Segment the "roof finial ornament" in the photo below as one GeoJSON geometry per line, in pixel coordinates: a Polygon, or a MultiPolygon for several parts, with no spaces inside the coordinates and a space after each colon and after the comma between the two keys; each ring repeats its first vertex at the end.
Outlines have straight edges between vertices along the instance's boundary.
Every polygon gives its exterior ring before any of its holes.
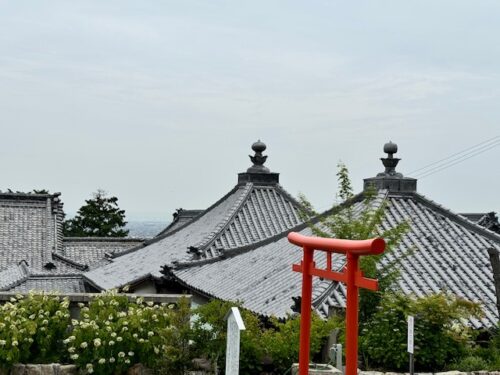
{"type": "Polygon", "coordinates": [[[249,156],[253,164],[253,166],[247,169],[247,173],[270,173],[269,169],[263,165],[266,161],[268,155],[263,155],[262,152],[266,151],[267,145],[259,140],[252,144],[252,150],[255,152],[255,156],[249,156]]]}
{"type": "Polygon", "coordinates": [[[387,158],[380,158],[385,168],[385,172],[378,175],[386,175],[393,176],[402,177],[401,173],[396,172],[395,168],[401,159],[397,158],[393,156],[398,150],[398,145],[390,141],[385,144],[383,148],[384,152],[388,154],[387,158]]]}

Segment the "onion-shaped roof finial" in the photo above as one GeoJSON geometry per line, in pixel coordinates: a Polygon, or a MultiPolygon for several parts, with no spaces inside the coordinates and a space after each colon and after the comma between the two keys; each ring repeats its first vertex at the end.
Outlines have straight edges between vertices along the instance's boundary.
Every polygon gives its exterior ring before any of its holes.
{"type": "Polygon", "coordinates": [[[266,162],[267,156],[262,154],[266,149],[268,147],[259,139],[258,141],[252,144],[252,149],[256,154],[253,156],[249,156],[253,164],[247,171],[253,173],[269,173],[269,169],[262,165],[266,162]]]}

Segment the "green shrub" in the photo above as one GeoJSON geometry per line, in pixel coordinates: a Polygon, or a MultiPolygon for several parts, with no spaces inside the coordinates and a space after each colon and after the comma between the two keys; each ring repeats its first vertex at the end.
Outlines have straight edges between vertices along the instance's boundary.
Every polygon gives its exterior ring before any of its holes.
{"type": "Polygon", "coordinates": [[[135,363],[142,363],[151,368],[157,368],[161,363],[165,364],[164,354],[175,344],[172,332],[177,329],[172,324],[176,313],[172,305],[166,306],[155,305],[151,302],[145,303],[141,297],[136,298],[135,302],[130,302],[127,296],[119,295],[113,292],[107,292],[92,300],[88,307],[81,306],[81,320],[72,320],[73,330],[65,341],[70,359],[82,369],[88,373],[105,374],[123,373],[135,363]]]}
{"type": "Polygon", "coordinates": [[[451,367],[452,370],[456,370],[464,372],[470,372],[475,371],[484,370],[488,369],[489,365],[487,361],[482,358],[478,356],[467,356],[462,359],[458,362],[454,363],[451,367]]]}
{"type": "Polygon", "coordinates": [[[456,361],[465,354],[468,344],[472,338],[472,330],[462,322],[471,317],[479,317],[481,313],[479,305],[450,295],[437,294],[422,298],[413,298],[399,294],[386,293],[383,297],[377,312],[373,316],[364,329],[360,338],[360,348],[366,363],[371,367],[378,367],[387,370],[402,370],[407,368],[408,357],[407,350],[407,315],[415,315],[415,367],[421,371],[429,371],[442,369],[446,364],[456,361]]]}
{"type": "Polygon", "coordinates": [[[21,295],[11,298],[11,301],[0,306],[0,362],[4,368],[8,368],[17,362],[47,363],[57,361],[60,357],[63,339],[69,326],[70,318],[68,307],[70,302],[56,295],[31,293],[25,297],[21,295]]]}
{"type": "MultiPolygon", "coordinates": [[[[265,350],[265,354],[271,359],[275,373],[283,374],[290,368],[293,363],[298,361],[299,351],[300,323],[300,316],[295,317],[291,317],[284,322],[276,320],[271,321],[273,328],[266,330],[263,335],[262,344],[265,350]]],[[[311,359],[320,352],[325,340],[338,325],[337,321],[331,320],[326,321],[320,318],[317,314],[313,313],[311,321],[311,328],[310,347],[311,359]]]]}
{"type": "Polygon", "coordinates": [[[261,339],[263,327],[256,315],[245,309],[241,309],[241,304],[217,300],[213,300],[210,302],[200,306],[194,310],[193,329],[193,351],[199,357],[203,357],[208,359],[218,368],[224,369],[225,362],[227,323],[224,318],[229,310],[234,306],[240,307],[240,311],[245,325],[245,330],[241,332],[240,341],[240,374],[257,374],[261,369],[261,359],[263,356],[263,349],[261,343],[261,339]]]}
{"type": "MultiPolygon", "coordinates": [[[[208,358],[220,368],[224,368],[225,364],[226,338],[226,325],[225,316],[232,306],[239,306],[246,329],[241,332],[240,361],[240,374],[254,375],[261,372],[264,359],[271,362],[273,373],[279,374],[284,373],[298,360],[300,327],[300,317],[291,317],[284,322],[274,318],[268,319],[265,327],[257,315],[243,308],[237,303],[214,300],[195,309],[196,318],[193,327],[193,336],[194,344],[198,356],[208,358]]],[[[316,314],[312,314],[311,337],[311,352],[313,356],[319,352],[325,339],[335,327],[333,321],[325,321],[319,318],[316,314]]]]}

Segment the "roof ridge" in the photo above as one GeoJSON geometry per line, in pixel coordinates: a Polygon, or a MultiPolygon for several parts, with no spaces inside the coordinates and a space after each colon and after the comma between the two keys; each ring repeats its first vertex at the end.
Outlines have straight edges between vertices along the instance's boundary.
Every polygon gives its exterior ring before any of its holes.
{"type": "Polygon", "coordinates": [[[336,213],[348,206],[358,202],[363,198],[365,192],[361,192],[348,200],[337,205],[312,218],[308,221],[304,222],[268,238],[248,245],[242,246],[221,252],[221,255],[215,257],[183,262],[176,262],[173,268],[177,270],[209,264],[245,253],[254,249],[276,241],[291,232],[296,231],[300,231],[309,226],[309,223],[316,224],[322,217],[336,213]]]}
{"type": "Polygon", "coordinates": [[[243,193],[241,195],[230,209],[231,214],[229,215],[217,225],[211,233],[197,244],[191,246],[201,250],[205,250],[213,244],[224,230],[230,225],[232,221],[236,216],[243,205],[247,200],[247,199],[255,188],[253,183],[250,182],[245,184],[243,193]]]}
{"type": "Polygon", "coordinates": [[[478,224],[455,212],[428,198],[416,192],[411,194],[419,201],[424,204],[432,207],[448,218],[460,223],[468,228],[474,232],[484,236],[490,240],[496,242],[500,247],[500,235],[478,224]]]}
{"type": "MultiPolygon", "coordinates": [[[[176,233],[200,219],[201,217],[224,201],[227,197],[236,192],[242,185],[236,185],[227,193],[221,198],[213,204],[206,209],[192,220],[187,222],[171,231],[163,234],[157,235],[156,237],[146,240],[141,244],[135,247],[122,251],[119,253],[113,253],[110,259],[111,261],[122,256],[129,254],[155,243],[160,241],[176,233]]],[[[159,233],[162,233],[166,230],[164,230],[159,233]]]]}
{"type": "Polygon", "coordinates": [[[70,242],[68,241],[81,242],[87,241],[106,242],[128,242],[145,241],[148,239],[142,238],[133,238],[125,237],[127,238],[119,237],[63,237],[63,241],[70,242]]]}
{"type": "Polygon", "coordinates": [[[69,265],[74,267],[79,270],[84,271],[89,269],[89,268],[88,264],[81,263],[60,254],[56,252],[52,252],[52,256],[56,258],[64,263],[69,264],[69,265]]]}

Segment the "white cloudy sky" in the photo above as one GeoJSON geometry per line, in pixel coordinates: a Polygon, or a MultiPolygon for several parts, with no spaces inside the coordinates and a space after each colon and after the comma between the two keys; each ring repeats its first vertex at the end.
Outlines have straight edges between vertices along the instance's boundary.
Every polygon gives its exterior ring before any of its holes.
{"type": "MultiPolygon", "coordinates": [[[[342,159],[350,169],[356,190],[361,189],[362,179],[379,173],[383,144],[390,139],[399,144],[400,172],[409,172],[500,134],[500,3],[496,1],[329,1],[325,0],[291,1],[254,0],[250,1],[125,1],[44,1],[0,1],[0,189],[27,190],[43,188],[61,192],[67,213],[72,213],[99,187],[117,196],[129,219],[169,219],[174,208],[206,208],[236,184],[237,174],[249,167],[250,144],[259,138],[268,143],[268,167],[281,174],[281,184],[293,195],[303,191],[319,209],[326,208],[334,201],[336,186],[335,175],[337,162],[342,159]]],[[[500,211],[500,147],[495,147],[475,157],[419,181],[419,191],[455,211],[500,211]]]]}

